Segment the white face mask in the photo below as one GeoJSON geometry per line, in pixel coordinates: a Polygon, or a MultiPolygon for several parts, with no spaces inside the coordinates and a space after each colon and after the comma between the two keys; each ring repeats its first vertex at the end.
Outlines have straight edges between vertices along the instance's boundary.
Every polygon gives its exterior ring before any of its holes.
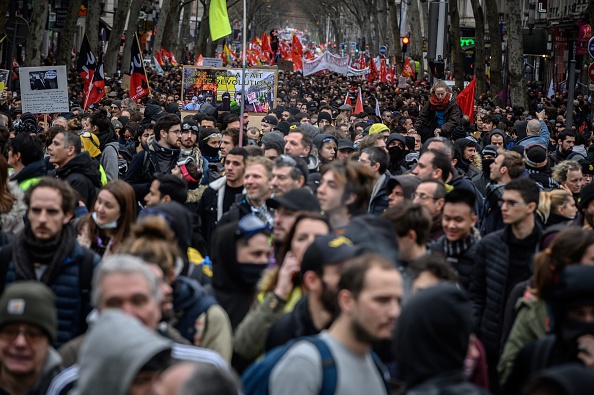
{"type": "Polygon", "coordinates": [[[106,230],[112,229],[116,229],[118,227],[118,223],[119,215],[114,221],[104,224],[102,224],[98,223],[97,215],[96,211],[92,213],[92,218],[97,226],[101,229],[106,230]]]}

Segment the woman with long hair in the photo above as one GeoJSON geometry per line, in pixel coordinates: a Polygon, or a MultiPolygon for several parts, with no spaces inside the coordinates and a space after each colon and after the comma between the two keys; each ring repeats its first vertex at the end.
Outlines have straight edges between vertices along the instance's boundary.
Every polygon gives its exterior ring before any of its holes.
{"type": "Polygon", "coordinates": [[[558,224],[566,223],[575,218],[578,211],[575,200],[570,192],[562,189],[556,189],[548,192],[544,191],[540,193],[538,212],[541,216],[546,227],[558,224]]]}
{"type": "Polygon", "coordinates": [[[9,181],[8,168],[8,163],[4,155],[0,154],[0,230],[12,236],[13,236],[25,227],[23,220],[27,207],[24,201],[24,194],[16,181],[9,181]]]}
{"type": "Polygon", "coordinates": [[[451,137],[451,133],[456,126],[459,126],[462,118],[462,113],[460,108],[456,101],[452,96],[452,92],[443,80],[437,80],[430,90],[430,98],[423,106],[415,123],[414,128],[421,136],[423,142],[432,137],[438,136],[451,137]]]}
{"type": "Polygon", "coordinates": [[[130,234],[132,226],[136,219],[136,196],[133,188],[126,182],[119,180],[115,180],[109,182],[99,190],[91,211],[87,217],[83,220],[79,233],[78,240],[81,245],[85,247],[93,250],[104,257],[114,253],[118,245],[124,241],[130,234]]]}
{"type": "Polygon", "coordinates": [[[555,285],[557,276],[564,267],[574,264],[594,265],[594,232],[589,231],[578,228],[568,228],[558,233],[548,247],[534,256],[534,274],[531,280],[531,284],[516,305],[517,314],[509,336],[498,364],[498,369],[500,376],[500,381],[504,383],[511,372],[517,355],[524,346],[533,341],[541,338],[552,331],[550,317],[546,302],[550,297],[555,285]]]}
{"type": "Polygon", "coordinates": [[[278,262],[283,262],[277,267],[268,269],[263,275],[260,281],[256,301],[249,312],[238,326],[235,333],[234,351],[241,356],[249,360],[254,359],[264,351],[265,341],[268,330],[286,313],[291,311],[304,292],[299,274],[304,252],[317,236],[328,234],[331,230],[328,220],[320,214],[302,211],[298,213],[293,225],[287,234],[279,252],[278,262]]]}

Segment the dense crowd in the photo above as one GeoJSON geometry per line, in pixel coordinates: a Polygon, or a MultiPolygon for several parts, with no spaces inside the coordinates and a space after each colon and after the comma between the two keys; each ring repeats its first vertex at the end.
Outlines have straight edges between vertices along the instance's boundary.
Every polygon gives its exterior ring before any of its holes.
{"type": "Polygon", "coordinates": [[[214,96],[181,97],[181,68],[168,67],[163,75],[149,74],[152,95],[133,102],[117,79],[107,80],[104,99],[85,111],[80,79],[74,71],[69,78],[71,112],[46,115],[22,113],[19,92],[4,90],[0,102],[0,394],[319,394],[584,394],[594,387],[594,156],[589,101],[579,94],[574,101],[571,125],[567,123],[567,96],[558,92],[551,99],[529,86],[529,108],[497,106],[488,93],[477,98],[471,118],[456,104],[456,93],[445,82],[409,81],[405,87],[330,74],[281,73],[272,110],[257,117],[240,113],[237,103],[223,112],[214,96]],[[361,89],[363,111],[358,113],[345,101],[361,89]]]}

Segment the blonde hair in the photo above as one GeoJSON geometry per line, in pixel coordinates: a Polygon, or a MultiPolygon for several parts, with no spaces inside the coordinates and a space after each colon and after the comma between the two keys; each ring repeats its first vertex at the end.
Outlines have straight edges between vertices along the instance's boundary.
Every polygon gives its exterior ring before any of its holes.
{"type": "Polygon", "coordinates": [[[557,213],[558,208],[564,206],[569,200],[574,198],[572,196],[567,190],[556,189],[549,192],[540,192],[538,211],[546,222],[552,213],[557,213]]]}
{"type": "Polygon", "coordinates": [[[445,81],[441,80],[437,80],[432,87],[431,86],[430,93],[431,95],[435,94],[436,89],[440,88],[444,88],[446,91],[446,93],[452,92],[448,86],[445,81]]]}
{"type": "Polygon", "coordinates": [[[578,162],[571,160],[566,160],[557,164],[553,169],[552,178],[559,183],[563,183],[567,181],[567,178],[569,171],[581,171],[581,166],[578,162]]]}

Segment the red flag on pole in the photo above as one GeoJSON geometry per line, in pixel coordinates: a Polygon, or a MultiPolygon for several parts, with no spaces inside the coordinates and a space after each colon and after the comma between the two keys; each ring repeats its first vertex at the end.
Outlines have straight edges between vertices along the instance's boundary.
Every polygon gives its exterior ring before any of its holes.
{"type": "Polygon", "coordinates": [[[386,74],[386,82],[392,85],[393,85],[395,81],[394,80],[395,72],[394,68],[395,68],[394,66],[389,69],[388,70],[386,74]]]}
{"type": "Polygon", "coordinates": [[[377,66],[373,57],[372,55],[370,58],[370,67],[369,65],[370,71],[368,75],[368,82],[371,83],[376,79],[379,73],[378,72],[377,66]]]}
{"type": "Polygon", "coordinates": [[[358,96],[356,102],[355,108],[353,112],[353,114],[357,114],[362,113],[364,112],[361,89],[359,88],[358,96]]]}
{"type": "Polygon", "coordinates": [[[352,106],[351,98],[350,96],[350,92],[347,92],[344,104],[347,104],[352,106]]]}
{"type": "Polygon", "coordinates": [[[99,102],[101,98],[105,96],[105,85],[104,76],[103,65],[100,61],[93,75],[92,83],[89,88],[89,91],[86,97],[84,104],[84,108],[87,109],[91,104],[95,104],[99,102]]]}
{"type": "Polygon", "coordinates": [[[406,59],[403,65],[402,71],[402,75],[406,77],[414,77],[415,75],[415,71],[413,67],[410,62],[409,58],[406,58],[406,59]]]}
{"type": "Polygon", "coordinates": [[[87,35],[85,34],[82,42],[78,58],[77,59],[77,73],[84,79],[83,91],[86,97],[87,96],[92,83],[94,74],[96,69],[96,60],[95,56],[92,51],[90,45],[87,35]]]}
{"type": "Polygon", "coordinates": [[[293,33],[292,42],[292,48],[291,50],[292,54],[292,58],[294,66],[294,71],[298,71],[303,69],[302,59],[303,57],[303,48],[301,43],[298,37],[294,34],[293,33]]]}
{"type": "Polygon", "coordinates": [[[462,111],[464,115],[468,115],[471,120],[473,120],[474,113],[474,106],[476,83],[476,77],[474,77],[472,81],[458,94],[456,100],[462,111]]]}
{"type": "Polygon", "coordinates": [[[387,70],[386,61],[383,57],[381,60],[380,67],[380,81],[384,83],[387,82],[387,70]]]}
{"type": "Polygon", "coordinates": [[[142,59],[142,55],[136,34],[134,34],[131,52],[130,79],[130,98],[135,101],[144,96],[150,94],[146,73],[142,59]]]}
{"type": "Polygon", "coordinates": [[[264,31],[262,35],[262,40],[261,49],[264,55],[266,61],[269,61],[271,57],[272,53],[272,49],[270,43],[270,41],[268,36],[264,31]]]}

